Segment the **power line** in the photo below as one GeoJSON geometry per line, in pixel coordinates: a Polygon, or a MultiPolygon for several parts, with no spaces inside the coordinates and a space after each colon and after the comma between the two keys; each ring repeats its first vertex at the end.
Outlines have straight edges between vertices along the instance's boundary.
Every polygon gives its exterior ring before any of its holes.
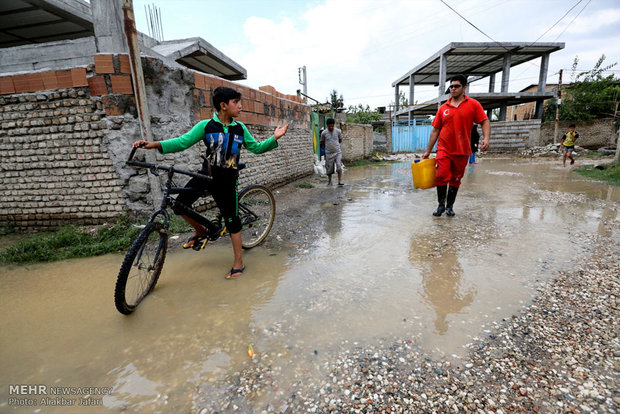
{"type": "Polygon", "coordinates": [[[473,27],[489,39],[498,44],[501,46],[499,42],[492,38],[483,31],[476,26],[458,12],[443,0],[439,0],[455,13],[473,27]]]}
{"type": "Polygon", "coordinates": [[[576,6],[580,4],[583,0],[578,0],[565,14],[548,29],[533,42],[531,43],[533,44],[539,40],[552,29],[562,20],[569,14],[576,6]]]}
{"type": "Polygon", "coordinates": [[[585,9],[590,3],[592,1],[590,0],[586,4],[580,11],[558,36],[554,41],[558,40],[563,34],[567,29],[585,9]]]}

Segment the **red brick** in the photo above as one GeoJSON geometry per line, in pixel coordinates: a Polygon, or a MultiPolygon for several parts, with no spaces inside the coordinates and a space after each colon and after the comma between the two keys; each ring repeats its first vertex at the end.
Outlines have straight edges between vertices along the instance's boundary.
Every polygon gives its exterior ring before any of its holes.
{"type": "Polygon", "coordinates": [[[45,90],[45,87],[42,80],[41,73],[33,73],[25,75],[27,76],[28,86],[28,90],[29,92],[33,92],[45,90]]]}
{"type": "Polygon", "coordinates": [[[16,75],[14,76],[13,77],[13,81],[16,93],[20,93],[27,92],[28,90],[28,84],[27,75],[16,75]]]}
{"type": "Polygon", "coordinates": [[[11,76],[7,76],[5,77],[0,77],[0,94],[11,94],[16,92],[12,77],[11,76]]]}
{"type": "Polygon", "coordinates": [[[194,84],[195,88],[197,88],[202,90],[206,89],[205,84],[205,77],[199,73],[194,73],[194,77],[195,79],[194,84]]]}
{"type": "Polygon", "coordinates": [[[109,54],[98,54],[94,56],[95,69],[98,74],[107,74],[114,73],[113,55],[109,54]]]}
{"type": "Polygon", "coordinates": [[[100,75],[99,76],[95,76],[88,78],[88,82],[90,90],[91,96],[99,96],[108,94],[108,91],[104,76],[100,75]]]}
{"type": "Polygon", "coordinates": [[[122,94],[129,94],[127,95],[133,94],[133,90],[132,86],[131,77],[124,75],[112,75],[110,76],[112,87],[112,92],[122,94]]]}
{"type": "Polygon", "coordinates": [[[58,88],[60,89],[71,88],[73,85],[71,73],[69,70],[65,70],[61,71],[57,71],[55,72],[57,80],[58,88]]]}
{"type": "Polygon", "coordinates": [[[208,75],[204,75],[203,77],[204,87],[205,90],[212,89],[213,89],[213,77],[208,75]]]}
{"type": "Polygon", "coordinates": [[[51,71],[47,72],[41,73],[42,80],[44,85],[45,90],[53,90],[58,89],[58,82],[56,77],[56,73],[54,71],[51,71]]]}
{"type": "Polygon", "coordinates": [[[212,109],[207,107],[201,107],[200,110],[200,119],[202,120],[211,118],[213,113],[212,109]]]}
{"type": "Polygon", "coordinates": [[[126,54],[120,54],[118,55],[120,66],[120,73],[123,74],[131,74],[131,66],[129,58],[130,57],[126,54]]]}
{"type": "Polygon", "coordinates": [[[85,68],[73,68],[71,70],[72,86],[75,87],[88,86],[88,84],[86,76],[86,72],[85,68]]]}
{"type": "Polygon", "coordinates": [[[237,120],[244,123],[249,123],[250,114],[248,112],[242,111],[237,118],[234,118],[237,120]]]}

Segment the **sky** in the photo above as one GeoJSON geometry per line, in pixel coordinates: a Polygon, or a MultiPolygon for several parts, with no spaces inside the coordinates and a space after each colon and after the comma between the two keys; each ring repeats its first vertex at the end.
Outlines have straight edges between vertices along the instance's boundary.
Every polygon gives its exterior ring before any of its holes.
{"type": "MultiPolygon", "coordinates": [[[[620,0],[315,0],[133,0],[137,30],[148,34],[145,6],[157,7],[161,12],[164,40],[201,37],[247,70],[247,79],[236,82],[254,88],[269,84],[284,94],[294,94],[300,88],[298,68],[306,66],[308,96],[322,102],[327,101],[332,90],[343,96],[345,106],[368,105],[373,108],[394,103],[394,81],[452,42],[564,42],[565,48],[550,55],[547,83],[558,83],[558,70],[563,69],[563,83],[571,82],[573,60],[578,57],[578,71],[590,71],[602,54],[606,55],[605,64],[619,63],[607,73],[620,77],[620,0]]],[[[538,81],[540,58],[511,68],[509,91],[517,91],[538,81]]],[[[437,96],[437,88],[430,87],[415,88],[416,101],[422,102],[437,96]]],[[[487,92],[489,78],[470,84],[469,91],[487,92]]]]}

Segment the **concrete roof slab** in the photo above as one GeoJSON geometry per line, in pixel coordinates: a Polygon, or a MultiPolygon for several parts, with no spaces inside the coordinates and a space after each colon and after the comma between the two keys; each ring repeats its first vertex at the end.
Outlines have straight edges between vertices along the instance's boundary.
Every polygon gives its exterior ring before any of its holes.
{"type": "Polygon", "coordinates": [[[419,65],[402,76],[392,83],[393,87],[397,85],[409,85],[411,75],[413,75],[413,81],[415,85],[439,85],[439,64],[441,55],[445,57],[447,64],[447,78],[457,74],[485,77],[502,71],[505,54],[511,54],[511,67],[518,65],[564,48],[564,43],[487,42],[476,43],[464,42],[453,42],[444,47],[419,65]]]}

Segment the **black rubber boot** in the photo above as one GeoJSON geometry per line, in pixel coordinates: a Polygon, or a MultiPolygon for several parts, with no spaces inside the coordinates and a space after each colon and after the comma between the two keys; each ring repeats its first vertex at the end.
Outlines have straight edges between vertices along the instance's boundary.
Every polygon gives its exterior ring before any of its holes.
{"type": "Polygon", "coordinates": [[[447,185],[442,185],[444,186],[437,186],[438,206],[437,208],[432,214],[437,217],[441,216],[446,209],[445,204],[446,203],[447,185]]]}
{"type": "Polygon", "coordinates": [[[447,194],[446,214],[449,216],[455,216],[455,212],[453,210],[453,205],[456,198],[456,196],[458,192],[458,188],[453,187],[449,187],[447,194]]]}

